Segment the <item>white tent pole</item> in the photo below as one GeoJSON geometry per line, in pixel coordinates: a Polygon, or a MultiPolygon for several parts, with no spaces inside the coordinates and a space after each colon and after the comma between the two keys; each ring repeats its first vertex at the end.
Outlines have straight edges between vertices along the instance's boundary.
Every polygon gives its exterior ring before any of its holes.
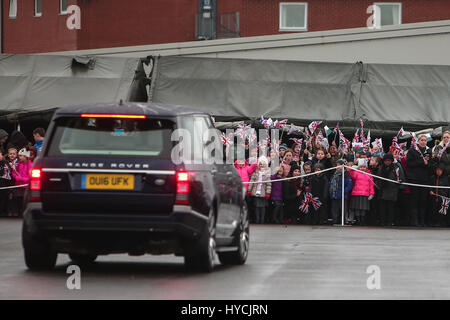
{"type": "Polygon", "coordinates": [[[344,180],[345,174],[345,166],[342,166],[342,178],[341,176],[342,182],[342,200],[341,217],[341,225],[344,226],[344,217],[345,199],[345,194],[344,190],[345,186],[345,178],[344,180]]]}

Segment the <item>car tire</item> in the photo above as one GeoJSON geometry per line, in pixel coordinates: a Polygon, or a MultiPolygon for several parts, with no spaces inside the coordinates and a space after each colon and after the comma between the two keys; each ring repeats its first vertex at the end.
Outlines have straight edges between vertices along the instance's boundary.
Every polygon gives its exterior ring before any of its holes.
{"type": "Polygon", "coordinates": [[[216,233],[216,218],[213,210],[211,210],[205,230],[201,236],[199,240],[192,244],[194,247],[190,249],[191,254],[185,255],[184,260],[185,267],[190,271],[196,271],[208,273],[213,271],[215,263],[216,251],[215,235],[216,233]]]}
{"type": "Polygon", "coordinates": [[[22,228],[22,243],[24,251],[25,265],[31,270],[50,270],[54,268],[56,263],[57,257],[57,253],[53,250],[48,242],[45,238],[38,234],[34,234],[30,233],[24,222],[22,228]]]}
{"type": "Polygon", "coordinates": [[[247,207],[245,203],[241,209],[241,214],[240,219],[239,228],[236,234],[236,237],[233,244],[239,248],[235,251],[227,252],[218,252],[219,261],[224,265],[241,265],[245,264],[248,256],[249,248],[249,216],[247,207]]]}
{"type": "Polygon", "coordinates": [[[98,256],[94,254],[83,254],[69,253],[69,257],[75,264],[82,265],[89,265],[94,263],[98,256]]]}

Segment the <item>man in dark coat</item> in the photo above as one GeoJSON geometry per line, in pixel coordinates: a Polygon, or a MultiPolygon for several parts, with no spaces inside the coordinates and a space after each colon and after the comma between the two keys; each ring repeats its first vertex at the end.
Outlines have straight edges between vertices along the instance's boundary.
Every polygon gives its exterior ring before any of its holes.
{"type": "MultiPolygon", "coordinates": [[[[408,152],[406,161],[408,172],[407,180],[411,183],[427,185],[429,181],[430,160],[431,156],[431,150],[427,148],[427,137],[424,135],[420,135],[417,148],[411,147],[408,152]]],[[[418,187],[411,187],[411,225],[416,226],[425,226],[426,218],[428,194],[429,192],[428,188],[418,187]]]]}

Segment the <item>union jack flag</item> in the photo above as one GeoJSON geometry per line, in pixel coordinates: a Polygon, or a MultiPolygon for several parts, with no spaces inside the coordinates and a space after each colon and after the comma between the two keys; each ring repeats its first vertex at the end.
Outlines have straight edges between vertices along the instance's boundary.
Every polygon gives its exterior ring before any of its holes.
{"type": "Polygon", "coordinates": [[[233,139],[229,137],[226,136],[225,133],[222,133],[221,140],[222,138],[223,145],[229,146],[233,145],[233,139]]]}
{"type": "Polygon", "coordinates": [[[311,193],[307,192],[305,194],[304,200],[303,200],[301,205],[299,208],[302,212],[307,213],[309,208],[309,204],[311,203],[312,204],[314,209],[317,210],[319,209],[322,204],[319,199],[318,197],[313,197],[311,193]]]}
{"type": "Polygon", "coordinates": [[[323,121],[313,121],[308,127],[310,131],[311,134],[315,134],[314,133],[317,128],[322,122],[323,121]]]}
{"type": "Polygon", "coordinates": [[[290,135],[295,132],[296,132],[300,133],[301,131],[300,127],[294,126],[296,125],[291,124],[288,132],[288,135],[290,135]]]}
{"type": "Polygon", "coordinates": [[[303,139],[291,138],[289,140],[295,141],[293,142],[297,145],[300,145],[300,149],[302,147],[303,143],[303,139]]]}
{"type": "Polygon", "coordinates": [[[446,215],[450,204],[450,198],[442,198],[442,201],[443,199],[441,210],[440,208],[439,213],[444,214],[442,215],[446,215]]]}
{"type": "Polygon", "coordinates": [[[273,124],[273,120],[271,118],[267,119],[264,119],[263,116],[261,116],[260,121],[263,126],[267,129],[271,128],[272,124],[273,124]]]}
{"type": "Polygon", "coordinates": [[[285,120],[275,120],[275,121],[272,126],[272,128],[284,128],[287,124],[287,119],[283,119],[285,120]]]}

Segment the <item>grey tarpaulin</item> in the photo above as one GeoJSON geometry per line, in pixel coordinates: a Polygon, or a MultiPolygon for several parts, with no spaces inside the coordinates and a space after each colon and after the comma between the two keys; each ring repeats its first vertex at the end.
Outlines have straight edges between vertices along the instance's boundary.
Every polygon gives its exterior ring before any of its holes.
{"type": "Polygon", "coordinates": [[[450,120],[450,66],[380,65],[367,65],[360,62],[354,64],[286,61],[179,57],[171,57],[159,57],[153,75],[151,94],[153,102],[190,105],[209,112],[219,121],[256,120],[261,116],[280,119],[287,118],[295,124],[304,125],[313,120],[324,120],[329,123],[340,122],[341,127],[359,125],[359,119],[363,117],[366,125],[380,132],[393,132],[402,126],[413,131],[447,124],[450,120]]]}
{"type": "Polygon", "coordinates": [[[123,100],[138,101],[146,101],[147,97],[145,89],[141,82],[145,75],[140,59],[128,58],[96,57],[92,59],[79,57],[43,55],[0,55],[0,115],[7,115],[9,119],[27,116],[48,111],[59,107],[73,104],[107,102],[123,100]]]}

